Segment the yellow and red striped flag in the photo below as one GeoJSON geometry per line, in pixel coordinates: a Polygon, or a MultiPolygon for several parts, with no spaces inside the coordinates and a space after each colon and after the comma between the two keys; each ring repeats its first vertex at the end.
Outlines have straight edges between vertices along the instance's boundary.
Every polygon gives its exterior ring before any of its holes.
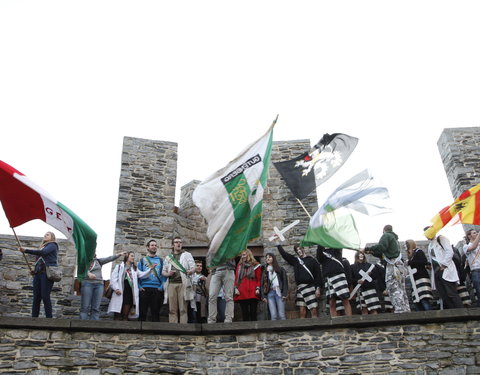
{"type": "Polygon", "coordinates": [[[458,221],[464,224],[480,225],[480,183],[474,187],[463,192],[451,205],[444,208],[431,220],[432,226],[426,230],[424,234],[428,238],[434,238],[437,233],[445,226],[453,220],[458,214],[458,221]]]}

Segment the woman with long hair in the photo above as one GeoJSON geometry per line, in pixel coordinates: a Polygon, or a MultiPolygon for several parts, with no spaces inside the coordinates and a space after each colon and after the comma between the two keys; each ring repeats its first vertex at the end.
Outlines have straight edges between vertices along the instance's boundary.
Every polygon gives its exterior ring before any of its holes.
{"type": "Polygon", "coordinates": [[[46,232],[43,239],[39,250],[20,248],[21,252],[37,256],[37,258],[33,273],[33,292],[32,317],[38,317],[39,315],[41,302],[43,302],[46,318],[53,318],[51,298],[50,297],[54,282],[48,279],[46,273],[46,266],[58,266],[58,246],[54,232],[46,232]]]}
{"type": "Polygon", "coordinates": [[[261,278],[261,297],[264,302],[268,302],[268,306],[270,313],[271,320],[286,320],[285,309],[285,302],[287,298],[288,290],[288,281],[285,269],[279,265],[274,254],[272,253],[267,253],[265,257],[265,264],[261,278]]]}
{"type": "Polygon", "coordinates": [[[138,278],[143,278],[149,275],[152,270],[152,267],[145,271],[139,271],[135,264],[135,257],[134,252],[130,251],[125,256],[122,263],[116,265],[111,274],[110,286],[113,291],[112,296],[108,308],[109,313],[114,312],[114,320],[128,320],[137,318],[139,315],[139,297],[138,278]]]}
{"type": "Polygon", "coordinates": [[[242,252],[239,262],[236,267],[234,290],[234,301],[239,302],[242,312],[242,317],[244,321],[257,321],[257,304],[260,297],[260,293],[261,267],[258,261],[257,262],[252,253],[248,248],[242,252]]]}

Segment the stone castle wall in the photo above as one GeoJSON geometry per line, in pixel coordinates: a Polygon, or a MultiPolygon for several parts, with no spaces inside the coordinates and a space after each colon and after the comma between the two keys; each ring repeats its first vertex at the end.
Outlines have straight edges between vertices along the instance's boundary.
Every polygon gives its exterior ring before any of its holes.
{"type": "MultiPolygon", "coordinates": [[[[4,235],[0,235],[0,242],[3,253],[3,258],[0,263],[0,316],[31,316],[31,311],[33,290],[32,286],[33,276],[30,275],[28,267],[22,255],[18,250],[14,236],[4,235]]],[[[65,240],[58,240],[59,246],[59,253],[58,257],[59,263],[63,270],[63,276],[61,282],[55,283],[51,294],[53,311],[53,316],[59,318],[78,317],[79,311],[79,298],[73,295],[74,278],[76,266],[76,251],[73,244],[65,240]]],[[[38,248],[41,242],[42,238],[20,236],[19,238],[23,247],[30,248],[38,248]]],[[[36,256],[25,254],[33,269],[36,256]]],[[[41,310],[41,317],[44,313],[42,303],[41,310]]]]}
{"type": "Polygon", "coordinates": [[[33,374],[37,375],[62,374],[128,374],[249,375],[259,374],[274,375],[363,374],[456,374],[480,374],[480,334],[479,309],[446,311],[343,317],[332,319],[301,319],[293,321],[252,322],[206,325],[174,325],[166,323],[116,322],[94,322],[90,321],[0,318],[0,371],[4,374],[33,374]]]}
{"type": "MultiPolygon", "coordinates": [[[[273,164],[272,163],[291,159],[310,149],[310,140],[298,140],[294,141],[274,142],[272,147],[271,164],[267,186],[267,189],[264,195],[263,218],[263,238],[260,240],[264,250],[263,253],[272,252],[276,257],[280,265],[286,269],[289,285],[289,292],[286,307],[288,317],[297,317],[297,312],[295,306],[296,285],[294,280],[293,267],[286,263],[279,254],[275,245],[267,240],[272,235],[274,226],[280,229],[298,219],[301,222],[285,234],[286,240],[284,246],[285,250],[293,254],[293,245],[298,244],[302,238],[308,227],[309,219],[307,214],[290,191],[273,164]]],[[[309,214],[313,215],[318,208],[318,204],[315,191],[311,195],[304,199],[302,202],[309,214]]]]}
{"type": "Polygon", "coordinates": [[[453,197],[456,198],[464,191],[480,183],[480,172],[479,168],[480,152],[480,127],[470,127],[466,128],[450,128],[444,129],[437,143],[453,197]]]}
{"type": "Polygon", "coordinates": [[[179,206],[174,215],[175,231],[175,235],[178,235],[187,240],[191,244],[203,246],[205,249],[208,245],[208,239],[206,234],[207,230],[207,224],[200,211],[193,202],[192,197],[193,192],[200,183],[198,180],[194,180],[181,187],[180,202],[179,206]]]}
{"type": "MultiPolygon", "coordinates": [[[[177,374],[217,374],[221,375],[286,374],[296,375],[329,373],[334,374],[461,374],[480,373],[479,340],[480,336],[479,309],[469,309],[330,318],[322,316],[318,319],[249,322],[207,325],[178,325],[165,323],[119,322],[107,320],[105,314],[100,322],[78,321],[80,298],[72,294],[76,251],[71,243],[60,240],[59,260],[64,270],[63,280],[54,286],[52,297],[55,319],[31,319],[32,279],[12,236],[0,235],[0,243],[4,254],[0,267],[0,372],[7,374],[135,374],[140,373],[177,374]]],[[[167,252],[171,236],[177,234],[184,237],[190,245],[206,250],[206,224],[191,200],[191,195],[199,181],[193,181],[182,188],[180,206],[174,207],[176,176],[177,144],[126,137],[124,141],[115,241],[115,250],[135,250],[140,257],[146,239],[154,237],[167,252]]],[[[445,129],[438,143],[452,191],[456,195],[480,182],[476,173],[474,155],[478,160],[479,128],[445,129]]],[[[264,251],[277,251],[266,239],[274,226],[281,228],[297,218],[302,222],[287,235],[287,243],[293,244],[299,241],[308,224],[308,216],[298,204],[272,165],[264,202],[263,238],[253,243],[264,251]]],[[[274,143],[272,161],[289,159],[310,147],[309,140],[274,143]]],[[[41,238],[19,237],[24,247],[38,247],[41,238]]],[[[317,200],[313,195],[304,201],[308,212],[313,214],[317,208],[317,200]]],[[[295,285],[291,278],[288,310],[293,311],[293,292],[295,285]]],[[[293,271],[279,259],[291,277],[293,271]]],[[[427,242],[419,240],[419,247],[425,248],[427,242]]],[[[105,298],[101,309],[106,310],[105,298]]]]}
{"type": "MultiPolygon", "coordinates": [[[[167,236],[168,240],[174,231],[174,217],[177,159],[177,144],[172,142],[150,140],[128,137],[124,137],[117,212],[114,247],[117,251],[137,251],[139,246],[143,247],[148,239],[154,238],[160,241],[167,236]]],[[[166,243],[159,243],[160,247],[170,246],[166,243]]]]}
{"type": "MultiPolygon", "coordinates": [[[[208,246],[207,224],[192,200],[193,191],[201,181],[194,180],[181,187],[180,202],[178,207],[174,206],[176,175],[177,146],[175,143],[126,137],[124,143],[120,181],[120,188],[117,211],[117,224],[115,238],[115,246],[117,250],[123,249],[136,251],[149,238],[160,240],[160,247],[166,252],[170,247],[170,239],[177,234],[183,238],[186,247],[191,246],[203,248],[205,252],[208,246]]],[[[281,228],[298,218],[302,222],[287,235],[292,243],[298,242],[308,226],[308,216],[295,199],[281,178],[275,167],[271,163],[267,188],[264,195],[263,238],[252,241],[254,245],[263,247],[267,250],[272,250],[272,246],[265,240],[272,235],[273,226],[281,228]]],[[[310,149],[310,140],[273,142],[272,161],[288,160],[310,149]]],[[[302,202],[311,215],[318,207],[315,192],[302,202]]]]}
{"type": "MultiPolygon", "coordinates": [[[[116,251],[135,251],[137,261],[144,255],[146,239],[155,238],[160,246],[159,254],[164,257],[170,250],[172,236],[181,235],[188,250],[193,249],[196,255],[205,256],[208,246],[208,240],[206,236],[207,224],[192,200],[192,193],[200,182],[195,180],[182,187],[179,207],[174,206],[176,177],[177,145],[171,142],[157,141],[125,137],[123,150],[114,247],[116,251]]],[[[308,217],[291,193],[272,164],[270,168],[267,189],[264,195],[263,237],[251,242],[256,249],[262,249],[260,255],[270,250],[278,255],[276,248],[266,239],[273,234],[273,226],[281,228],[298,218],[301,222],[286,235],[289,243],[294,244],[299,242],[308,225],[308,217]]],[[[18,251],[14,237],[9,235],[0,236],[0,246],[4,251],[4,258],[1,263],[0,276],[0,303],[0,316],[29,316],[31,311],[32,289],[32,280],[18,251]]],[[[78,317],[80,300],[73,292],[76,257],[76,251],[72,243],[60,240],[60,249],[59,260],[64,270],[64,276],[61,282],[55,284],[52,293],[52,300],[54,308],[54,318],[78,317]]],[[[310,148],[310,142],[306,140],[294,141],[274,142],[272,152],[272,161],[286,160],[294,157],[310,148]]],[[[278,256],[279,262],[287,269],[290,279],[290,296],[287,308],[294,313],[295,286],[292,268],[278,256]]],[[[318,207],[316,196],[313,192],[303,203],[311,215],[318,207]]],[[[42,239],[31,237],[22,237],[21,241],[28,247],[37,247],[42,239]]],[[[102,306],[104,319],[108,300],[104,300],[102,306]]],[[[30,262],[34,261],[34,256],[29,256],[30,262]]],[[[286,246],[287,250],[292,251],[291,247],[286,246]]]]}

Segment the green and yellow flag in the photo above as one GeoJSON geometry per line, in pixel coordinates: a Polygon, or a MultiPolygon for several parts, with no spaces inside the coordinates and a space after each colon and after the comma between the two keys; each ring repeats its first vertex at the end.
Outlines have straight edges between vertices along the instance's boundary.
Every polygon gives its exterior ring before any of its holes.
{"type": "Polygon", "coordinates": [[[211,268],[221,265],[226,261],[233,258],[246,248],[249,241],[261,236],[262,207],[263,195],[267,182],[271,151],[274,122],[267,132],[259,139],[249,146],[238,156],[225,167],[215,173],[200,184],[195,190],[192,197],[195,204],[200,210],[208,225],[207,235],[211,242],[207,257],[207,266],[211,268]]]}

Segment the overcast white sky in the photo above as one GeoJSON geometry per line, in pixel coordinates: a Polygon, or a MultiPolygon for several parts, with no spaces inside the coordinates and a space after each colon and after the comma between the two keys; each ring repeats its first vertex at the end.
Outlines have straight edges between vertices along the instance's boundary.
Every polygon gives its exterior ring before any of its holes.
{"type": "MultiPolygon", "coordinates": [[[[377,241],[385,224],[391,223],[401,239],[423,239],[422,230],[436,212],[453,200],[436,144],[443,128],[480,126],[480,3],[476,1],[249,1],[52,1],[4,0],[0,2],[0,122],[3,132],[0,142],[0,159],[17,168],[84,219],[98,234],[98,254],[112,253],[123,136],[179,142],[178,188],[194,179],[202,180],[222,166],[265,131],[278,113],[279,118],[274,135],[274,140],[309,139],[314,143],[325,133],[343,132],[360,138],[358,147],[342,170],[319,189],[320,201],[355,173],[367,167],[389,187],[394,213],[358,222],[363,243],[377,241]]],[[[42,236],[47,226],[27,224],[17,229],[17,234],[42,236]]],[[[0,233],[12,233],[4,216],[0,217],[0,233]]],[[[453,242],[462,239],[459,226],[451,235],[453,242]]]]}

